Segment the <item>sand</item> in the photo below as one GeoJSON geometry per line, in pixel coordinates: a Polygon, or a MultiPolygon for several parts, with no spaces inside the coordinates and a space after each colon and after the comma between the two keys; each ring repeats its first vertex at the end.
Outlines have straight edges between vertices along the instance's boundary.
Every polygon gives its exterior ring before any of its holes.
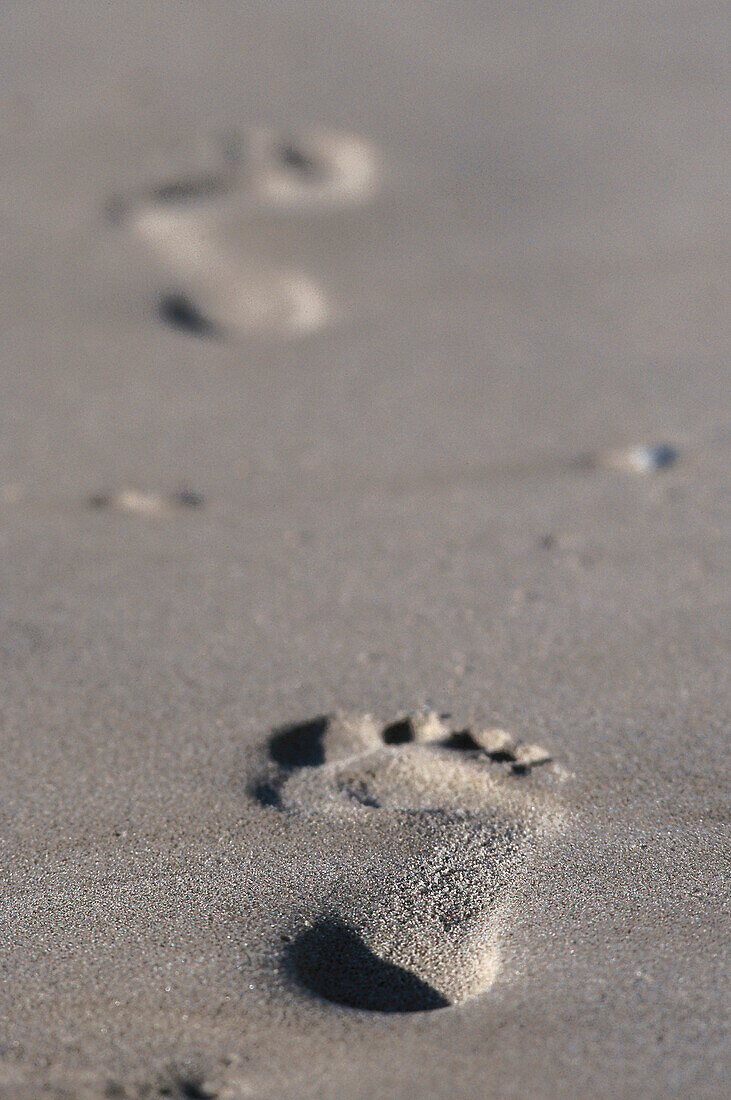
{"type": "Polygon", "coordinates": [[[364,1098],[369,1097],[722,1097],[729,1091],[723,894],[727,864],[727,566],[724,496],[729,470],[727,241],[724,217],[724,5],[712,3],[447,3],[443,1],[132,3],[5,3],[0,10],[3,266],[0,396],[0,703],[3,899],[0,1094],[10,1097],[364,1098]]]}

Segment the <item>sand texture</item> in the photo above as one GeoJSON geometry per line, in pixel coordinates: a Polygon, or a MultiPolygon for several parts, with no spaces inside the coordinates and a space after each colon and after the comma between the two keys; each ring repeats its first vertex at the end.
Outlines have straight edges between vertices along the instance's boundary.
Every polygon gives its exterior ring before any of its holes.
{"type": "Polygon", "coordinates": [[[11,1098],[286,1100],[725,1097],[729,1090],[727,928],[729,351],[726,6],[714,3],[471,0],[14,2],[0,4],[3,265],[0,301],[0,834],[2,858],[0,1096],[11,1098]]]}

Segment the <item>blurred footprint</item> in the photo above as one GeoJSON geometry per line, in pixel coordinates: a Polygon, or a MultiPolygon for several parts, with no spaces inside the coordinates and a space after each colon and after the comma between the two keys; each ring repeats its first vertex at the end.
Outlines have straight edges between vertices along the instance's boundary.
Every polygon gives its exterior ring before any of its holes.
{"type": "Polygon", "coordinates": [[[220,220],[231,215],[232,206],[243,221],[264,209],[308,214],[362,202],[374,192],[378,181],[376,157],[366,144],[352,137],[317,130],[294,138],[265,130],[252,130],[244,140],[230,136],[215,150],[213,166],[134,191],[128,198],[114,198],[106,205],[109,219],[126,227],[158,266],[161,289],[157,305],[158,316],[167,323],[193,335],[213,337],[252,333],[282,336],[312,332],[326,325],[334,313],[324,288],[305,272],[247,258],[221,239],[220,220]]]}

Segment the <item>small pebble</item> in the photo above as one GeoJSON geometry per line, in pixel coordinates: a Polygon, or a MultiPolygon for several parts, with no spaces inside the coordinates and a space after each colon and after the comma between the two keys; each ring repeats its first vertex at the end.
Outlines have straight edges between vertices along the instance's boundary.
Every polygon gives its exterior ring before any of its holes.
{"type": "Polygon", "coordinates": [[[612,458],[611,464],[620,467],[639,473],[648,473],[668,468],[676,464],[679,458],[679,451],[670,444],[661,443],[659,444],[637,444],[615,454],[612,458]]]}
{"type": "Polygon", "coordinates": [[[149,514],[155,514],[166,511],[169,507],[169,503],[165,498],[154,492],[129,488],[124,488],[117,493],[113,502],[118,509],[132,513],[149,514]]]}
{"type": "Polygon", "coordinates": [[[88,498],[89,506],[96,509],[111,509],[123,512],[150,516],[167,515],[179,508],[200,508],[203,504],[203,497],[189,489],[184,488],[172,494],[165,494],[150,490],[143,490],[130,486],[125,486],[112,493],[103,492],[95,494],[88,498]]]}

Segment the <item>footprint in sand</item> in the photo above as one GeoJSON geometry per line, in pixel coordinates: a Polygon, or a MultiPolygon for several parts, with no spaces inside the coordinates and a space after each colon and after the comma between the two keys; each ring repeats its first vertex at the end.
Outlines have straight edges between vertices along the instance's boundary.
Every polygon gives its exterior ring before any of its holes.
{"type": "Polygon", "coordinates": [[[328,323],[334,313],[328,296],[318,282],[302,271],[269,264],[238,254],[222,237],[221,221],[233,213],[243,222],[265,209],[307,213],[330,210],[368,200],[378,185],[377,159],[367,144],[353,137],[318,130],[292,137],[266,130],[253,130],[243,139],[230,137],[203,153],[204,168],[140,189],[125,198],[113,198],[106,206],[109,219],[123,227],[156,264],[160,289],[157,304],[158,316],[167,323],[196,336],[212,337],[254,333],[283,336],[315,331],[328,323]]]}
{"type": "Polygon", "coordinates": [[[518,745],[504,730],[450,729],[436,713],[405,718],[384,726],[368,716],[338,714],[274,731],[269,743],[269,768],[254,788],[259,801],[295,815],[326,815],[336,829],[346,822],[376,836],[373,859],[345,871],[317,910],[284,945],[283,972],[316,995],[339,1005],[380,1012],[413,1012],[448,1007],[487,990],[499,967],[499,935],[519,871],[552,833],[559,831],[563,818],[558,790],[566,775],[538,745],[518,745]]]}

